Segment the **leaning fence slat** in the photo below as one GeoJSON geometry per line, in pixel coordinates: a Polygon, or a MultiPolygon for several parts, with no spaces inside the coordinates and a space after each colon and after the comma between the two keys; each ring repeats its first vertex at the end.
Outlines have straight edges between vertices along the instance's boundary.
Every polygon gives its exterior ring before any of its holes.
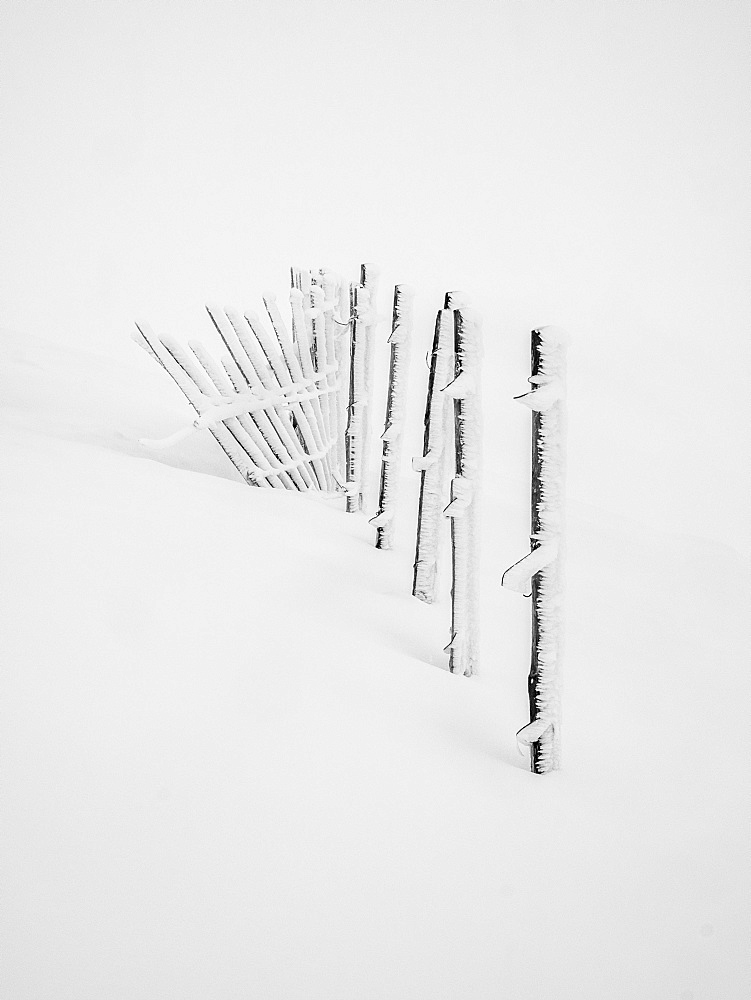
{"type": "MultiPolygon", "coordinates": [[[[257,466],[265,471],[268,484],[275,488],[294,488],[292,480],[281,468],[281,464],[265,439],[256,422],[257,413],[238,414],[223,421],[225,425],[249,453],[257,466]]],[[[229,400],[237,397],[238,392],[244,392],[247,386],[239,385],[237,391],[230,378],[227,370],[218,363],[198,341],[190,341],[189,346],[196,358],[222,397],[229,400]]],[[[264,411],[257,411],[260,416],[264,411]]]]}
{"type": "MultiPolygon", "coordinates": [[[[301,435],[312,460],[312,464],[322,490],[332,490],[334,485],[326,459],[329,442],[324,443],[319,431],[320,423],[320,407],[317,400],[310,401],[302,400],[291,405],[301,435]]],[[[274,297],[267,294],[263,300],[277,339],[286,371],[286,385],[303,385],[310,380],[308,374],[304,374],[302,366],[274,297]]],[[[305,365],[312,376],[312,364],[308,354],[308,360],[305,365]]]]}
{"type": "Polygon", "coordinates": [[[376,529],[376,548],[387,550],[393,548],[395,529],[395,514],[400,475],[400,464],[406,408],[406,400],[409,354],[413,323],[413,291],[406,286],[398,285],[394,288],[390,359],[390,367],[385,426],[382,438],[382,457],[378,513],[370,522],[376,529]]]}
{"type": "MultiPolygon", "coordinates": [[[[153,355],[181,389],[187,400],[199,416],[209,406],[219,401],[219,394],[204,384],[203,388],[209,388],[209,394],[205,394],[190,374],[190,365],[180,351],[173,344],[168,345],[155,335],[147,324],[140,322],[135,325],[141,337],[153,355]]],[[[261,486],[265,482],[258,475],[258,469],[245,451],[223,424],[221,423],[209,428],[210,432],[244,480],[252,485],[261,486]]]]}
{"type": "MultiPolygon", "coordinates": [[[[223,314],[216,310],[209,310],[209,314],[230,353],[229,364],[224,364],[239,393],[243,383],[260,398],[279,394],[279,384],[272,378],[261,378],[249,354],[244,341],[249,331],[248,322],[230,309],[223,314]]],[[[270,406],[266,409],[255,412],[250,415],[281,465],[289,470],[294,486],[301,490],[306,490],[311,482],[300,466],[308,463],[302,454],[296,437],[287,426],[277,407],[270,406]]],[[[263,372],[263,362],[259,358],[260,348],[256,348],[255,355],[263,372]]]]}
{"type": "MultiPolygon", "coordinates": [[[[244,316],[229,308],[226,314],[245,355],[264,389],[272,394],[283,386],[264,348],[264,342],[270,351],[273,341],[267,332],[263,331],[263,325],[260,319],[255,313],[249,312],[244,316]]],[[[293,462],[299,459],[298,471],[307,488],[316,489],[316,478],[306,454],[292,425],[289,407],[281,411],[274,409],[269,410],[269,419],[293,462]]]]}
{"type": "MultiPolygon", "coordinates": [[[[285,322],[272,295],[263,299],[273,332],[268,333],[256,315],[207,307],[208,314],[228,353],[218,361],[199,344],[194,344],[194,355],[188,356],[179,344],[158,341],[155,346],[140,329],[136,339],[176,381],[198,413],[198,420],[160,441],[144,440],[145,447],[166,448],[195,430],[208,429],[250,483],[300,489],[342,490],[347,477],[347,435],[351,416],[350,407],[337,405],[348,400],[351,328],[354,309],[345,305],[343,282],[328,269],[291,268],[291,328],[285,322]]],[[[372,332],[378,321],[374,300],[379,270],[370,264],[361,266],[361,289],[358,297],[361,359],[357,446],[353,451],[358,465],[359,510],[362,506],[363,481],[368,472],[364,460],[367,452],[369,391],[373,366],[372,332]]]]}
{"type": "MultiPolygon", "coordinates": [[[[256,371],[242,347],[231,319],[215,306],[206,306],[207,313],[229,353],[230,359],[240,381],[235,380],[237,393],[249,389],[261,398],[266,392],[256,371]]],[[[262,449],[271,467],[288,466],[293,459],[289,454],[280,434],[279,420],[274,420],[275,413],[272,407],[266,412],[262,410],[238,418],[240,422],[253,437],[257,437],[247,425],[253,423],[262,438],[262,449]]],[[[209,353],[200,343],[191,342],[191,349],[219,389],[221,372],[209,353]]],[[[305,484],[296,471],[289,483],[290,488],[306,489],[305,484]]],[[[229,388],[224,378],[223,383],[225,391],[229,388]]],[[[282,477],[286,485],[286,477],[282,477]]]]}
{"type": "MultiPolygon", "coordinates": [[[[289,335],[274,298],[268,295],[264,301],[277,340],[269,337],[262,325],[255,331],[264,351],[273,367],[282,388],[288,389],[303,382],[299,361],[289,335]]],[[[312,425],[315,419],[307,403],[296,401],[290,404],[290,411],[295,420],[297,429],[309,457],[319,488],[324,491],[329,488],[325,469],[321,460],[323,456],[323,444],[312,425]]]]}

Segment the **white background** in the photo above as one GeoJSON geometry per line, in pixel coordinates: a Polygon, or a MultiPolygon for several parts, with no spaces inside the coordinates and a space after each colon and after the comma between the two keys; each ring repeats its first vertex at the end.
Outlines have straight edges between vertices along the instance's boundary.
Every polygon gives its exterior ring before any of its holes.
{"type": "Polygon", "coordinates": [[[77,342],[125,338],[140,315],[170,334],[206,333],[205,300],[254,305],[265,288],[284,289],[289,263],[328,264],[351,274],[362,259],[380,262],[394,279],[414,284],[427,335],[442,290],[462,286],[482,308],[491,365],[524,364],[529,326],[550,322],[566,326],[577,338],[571,364],[572,391],[586,420],[572,416],[571,497],[645,522],[745,546],[749,538],[747,500],[749,337],[749,8],[743,2],[415,2],[287,2],[45,2],[10,0],[2,10],[2,196],[0,324],[77,342]]]}

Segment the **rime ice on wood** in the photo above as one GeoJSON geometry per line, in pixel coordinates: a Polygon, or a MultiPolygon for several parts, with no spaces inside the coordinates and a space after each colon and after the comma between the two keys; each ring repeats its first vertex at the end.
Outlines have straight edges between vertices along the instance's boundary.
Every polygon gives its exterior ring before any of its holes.
{"type": "Polygon", "coordinates": [[[413,470],[421,472],[416,548],[412,594],[427,604],[435,600],[441,515],[445,500],[446,465],[453,442],[453,424],[448,424],[444,416],[448,402],[441,391],[449,380],[453,361],[454,319],[452,309],[439,310],[437,316],[430,365],[425,418],[423,457],[413,459],[413,470]]]}
{"type": "MultiPolygon", "coordinates": [[[[270,446],[262,431],[258,418],[264,411],[246,403],[240,413],[234,406],[224,420],[225,424],[242,443],[255,462],[259,469],[263,470],[269,485],[278,488],[294,489],[294,484],[270,446]]],[[[226,366],[222,367],[214,360],[200,343],[192,342],[188,345],[204,371],[222,397],[230,403],[244,395],[247,383],[237,386],[233,385],[226,366]]]]}
{"type": "MultiPolygon", "coordinates": [[[[270,400],[287,398],[256,338],[250,319],[231,309],[225,310],[229,326],[223,323],[220,311],[210,309],[209,313],[215,326],[248,383],[256,394],[270,400]],[[236,347],[231,347],[233,334],[236,347]]],[[[283,406],[267,407],[267,417],[273,431],[270,437],[270,443],[285,466],[292,466],[290,474],[299,489],[314,488],[314,478],[310,469],[308,458],[290,424],[286,410],[283,406]]],[[[260,321],[254,316],[256,329],[260,321]]]]}
{"type": "Polygon", "coordinates": [[[503,585],[532,595],[532,648],[529,680],[530,722],[516,734],[520,745],[530,748],[531,769],[538,774],[560,768],[561,710],[560,683],[563,637],[564,567],[566,341],[564,332],[552,326],[532,331],[531,344],[532,372],[530,382],[534,388],[517,399],[532,410],[531,552],[503,574],[503,585]]]}
{"type": "MultiPolygon", "coordinates": [[[[138,334],[135,339],[138,344],[146,348],[178,385],[199,417],[206,408],[221,402],[219,394],[195,368],[191,361],[177,344],[165,338],[158,338],[146,323],[140,321],[137,325],[138,334]]],[[[208,429],[242,477],[249,483],[256,486],[265,485],[263,478],[258,475],[260,471],[248,453],[228,427],[222,423],[208,429]]]]}
{"type": "Polygon", "coordinates": [[[327,299],[327,313],[333,316],[334,350],[337,392],[336,396],[337,432],[337,440],[336,449],[341,480],[345,482],[347,474],[347,452],[346,439],[349,416],[351,346],[351,330],[353,321],[350,286],[343,279],[335,285],[329,283],[324,286],[327,299]]]}
{"type": "Polygon", "coordinates": [[[400,472],[401,449],[406,408],[406,399],[409,353],[413,322],[413,291],[404,285],[397,285],[394,290],[392,329],[390,340],[390,372],[385,425],[382,437],[382,458],[378,514],[369,522],[376,528],[376,548],[389,550],[393,547],[396,501],[400,472]]]}
{"type": "MultiPolygon", "coordinates": [[[[229,353],[229,357],[223,360],[224,368],[236,394],[242,395],[247,388],[259,399],[269,399],[273,397],[279,402],[284,395],[278,391],[278,383],[269,393],[253,364],[245,346],[247,322],[229,309],[225,314],[215,306],[207,306],[207,312],[229,353]]],[[[251,408],[246,412],[250,414],[264,440],[273,453],[269,460],[272,466],[290,467],[299,464],[299,449],[289,450],[283,424],[273,407],[260,408],[256,410],[251,408]]],[[[293,488],[306,489],[309,482],[297,468],[291,468],[289,474],[284,480],[285,487],[290,482],[293,488]]],[[[210,367],[214,363],[207,351],[199,344],[192,342],[190,347],[211,378],[210,367]]],[[[241,422],[247,418],[240,415],[241,422]]],[[[227,395],[227,385],[223,393],[227,395]]]]}
{"type": "Polygon", "coordinates": [[[318,388],[324,438],[329,444],[329,466],[332,477],[336,480],[336,457],[335,453],[336,433],[332,421],[332,405],[335,388],[331,381],[335,375],[332,356],[329,352],[329,346],[333,347],[333,342],[326,330],[323,287],[313,283],[310,292],[310,307],[306,312],[306,317],[310,324],[310,333],[312,348],[312,357],[316,382],[318,388]]]}
{"type": "Polygon", "coordinates": [[[192,355],[171,339],[156,337],[145,324],[138,325],[137,340],[172,377],[198,414],[191,426],[161,441],[144,440],[144,446],[155,448],[168,447],[193,430],[208,429],[246,481],[254,485],[291,489],[334,489],[332,455],[336,445],[328,402],[338,391],[335,366],[328,363],[323,293],[307,272],[294,272],[291,299],[294,341],[272,296],[264,299],[274,332],[270,333],[254,313],[243,314],[210,306],[206,310],[228,353],[218,361],[199,343],[191,342],[192,355]],[[297,285],[307,287],[311,308],[305,309],[305,296],[297,285]]]}
{"type": "Polygon", "coordinates": [[[349,373],[349,395],[348,420],[346,434],[346,510],[350,513],[362,510],[363,418],[367,388],[366,375],[366,345],[365,341],[367,330],[359,315],[359,310],[364,309],[368,294],[365,288],[351,284],[350,289],[350,304],[352,320],[351,331],[351,347],[349,373]]]}
{"type": "Polygon", "coordinates": [[[363,380],[364,393],[362,397],[361,427],[360,492],[367,504],[371,495],[371,482],[370,463],[372,427],[371,412],[371,404],[373,389],[376,328],[381,319],[377,311],[377,295],[380,270],[376,264],[368,263],[361,265],[360,288],[358,295],[358,307],[361,341],[364,337],[363,380]]]}
{"type": "Polygon", "coordinates": [[[452,594],[452,637],[447,649],[450,657],[449,668],[452,672],[469,676],[476,673],[479,647],[479,617],[477,585],[478,573],[478,525],[482,422],[481,418],[480,381],[481,338],[479,317],[470,309],[455,309],[454,315],[455,379],[442,391],[454,400],[456,455],[456,475],[451,484],[451,500],[444,513],[451,518],[453,579],[452,594]]]}
{"type": "MultiPolygon", "coordinates": [[[[272,343],[269,349],[264,348],[283,386],[292,386],[305,383],[309,376],[303,373],[301,362],[282,317],[274,296],[266,295],[263,300],[275,333],[277,342],[276,349],[272,343]]],[[[311,459],[320,489],[325,490],[333,488],[333,482],[327,462],[322,461],[321,456],[325,457],[326,451],[320,432],[320,406],[315,399],[315,409],[308,400],[290,404],[297,430],[311,459]]],[[[312,364],[308,350],[306,364],[312,377],[312,364]]],[[[303,358],[306,352],[301,351],[303,358]]]]}
{"type": "Polygon", "coordinates": [[[339,381],[342,376],[337,355],[337,339],[342,330],[336,319],[336,305],[338,297],[338,286],[336,278],[330,271],[324,270],[321,276],[320,296],[318,298],[322,317],[318,322],[323,324],[323,340],[325,347],[326,401],[328,417],[328,430],[332,440],[331,457],[332,472],[338,484],[344,482],[343,464],[340,446],[343,441],[339,416],[340,388],[339,381]]]}

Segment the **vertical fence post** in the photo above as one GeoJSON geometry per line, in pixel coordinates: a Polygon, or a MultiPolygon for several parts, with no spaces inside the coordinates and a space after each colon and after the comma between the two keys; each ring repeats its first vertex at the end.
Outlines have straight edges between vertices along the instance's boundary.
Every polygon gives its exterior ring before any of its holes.
{"type": "Polygon", "coordinates": [[[364,501],[366,508],[372,501],[372,478],[370,461],[372,432],[371,407],[373,392],[375,348],[375,332],[380,318],[377,312],[377,297],[380,269],[377,265],[364,262],[361,266],[360,281],[360,288],[358,292],[358,308],[361,336],[364,340],[363,383],[363,390],[361,416],[361,438],[360,477],[361,509],[364,501]]]}
{"type": "Polygon", "coordinates": [[[453,425],[448,423],[444,417],[447,401],[441,391],[449,380],[452,366],[454,333],[453,311],[448,305],[437,314],[430,364],[424,427],[423,455],[413,459],[412,468],[421,473],[416,544],[412,594],[425,603],[434,603],[436,591],[439,539],[446,476],[446,464],[452,445],[453,425]]]}
{"type": "Polygon", "coordinates": [[[352,326],[353,322],[351,286],[343,278],[337,287],[335,303],[338,309],[338,318],[335,314],[335,321],[337,329],[337,337],[335,343],[335,355],[337,366],[337,380],[338,384],[337,403],[340,467],[342,471],[342,483],[346,482],[347,474],[347,452],[346,441],[349,418],[351,347],[352,326]]]}
{"type": "Polygon", "coordinates": [[[529,748],[531,768],[534,773],[545,773],[560,768],[560,728],[561,718],[560,673],[563,639],[565,488],[565,447],[566,334],[552,326],[531,331],[531,391],[516,398],[532,410],[531,552],[503,574],[502,585],[532,597],[532,648],[528,687],[531,721],[516,734],[519,746],[529,748]]]}
{"type": "Polygon", "coordinates": [[[362,457],[363,402],[366,389],[365,376],[365,328],[358,316],[359,305],[366,297],[364,290],[353,283],[350,287],[351,338],[350,347],[348,422],[346,432],[346,512],[351,513],[359,512],[362,508],[362,457]]]}
{"type": "Polygon", "coordinates": [[[453,582],[452,591],[452,637],[446,649],[449,653],[449,670],[469,677],[476,672],[479,647],[479,622],[477,584],[478,568],[478,525],[481,446],[480,367],[481,348],[479,319],[470,309],[456,309],[454,313],[455,355],[455,378],[443,391],[454,400],[456,456],[456,473],[451,485],[451,500],[445,511],[451,522],[453,582]]]}
{"type": "Polygon", "coordinates": [[[400,472],[400,464],[405,416],[409,353],[413,322],[413,291],[405,285],[397,285],[394,290],[390,358],[389,381],[384,432],[382,436],[382,457],[378,513],[369,521],[376,529],[376,548],[387,550],[393,548],[394,532],[394,519],[400,472]]]}
{"type": "Polygon", "coordinates": [[[332,394],[333,358],[328,349],[334,346],[330,328],[327,328],[325,305],[325,293],[322,285],[312,284],[310,294],[310,306],[311,330],[315,376],[315,389],[319,394],[326,445],[329,451],[329,462],[333,478],[336,482],[337,460],[335,445],[336,439],[332,416],[335,412],[332,394]]]}
{"type": "Polygon", "coordinates": [[[324,324],[327,360],[327,383],[330,429],[334,442],[331,454],[337,485],[342,486],[346,478],[345,471],[344,438],[346,427],[346,414],[348,393],[342,393],[342,384],[347,376],[345,358],[344,344],[349,342],[349,319],[343,320],[337,314],[340,298],[340,284],[336,276],[330,271],[326,270],[322,274],[324,324]]]}

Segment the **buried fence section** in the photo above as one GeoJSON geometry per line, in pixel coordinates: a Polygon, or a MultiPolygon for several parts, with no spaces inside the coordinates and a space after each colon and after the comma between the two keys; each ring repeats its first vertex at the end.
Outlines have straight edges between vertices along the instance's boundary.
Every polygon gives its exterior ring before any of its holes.
{"type": "MultiPolygon", "coordinates": [[[[209,431],[247,484],[280,489],[345,491],[347,512],[361,511],[368,480],[369,409],[371,405],[378,269],[364,263],[358,284],[346,285],[331,272],[291,270],[291,334],[273,297],[263,299],[272,326],[270,331],[255,313],[206,308],[226,351],[218,361],[199,343],[190,341],[190,353],[172,338],[156,335],[146,324],[138,322],[136,339],[178,385],[197,415],[192,424],[161,441],[142,441],[148,447],[167,447],[197,428],[209,431]]],[[[412,462],[421,475],[412,595],[429,604],[435,600],[443,514],[450,519],[452,561],[450,671],[469,677],[476,672],[478,661],[478,533],[481,450],[481,323],[460,292],[449,292],[437,316],[430,360],[422,455],[412,462]]],[[[518,744],[529,750],[532,771],[540,774],[560,768],[561,718],[560,674],[563,650],[566,335],[555,327],[544,327],[531,331],[531,390],[517,399],[532,410],[532,467],[530,552],[503,573],[503,586],[532,597],[532,644],[528,687],[530,720],[517,734],[518,744]]],[[[394,287],[388,393],[382,447],[378,513],[372,519],[378,548],[392,548],[413,318],[413,293],[405,285],[394,287]]]]}
{"type": "MultiPolygon", "coordinates": [[[[173,379],[198,415],[198,419],[194,423],[195,427],[206,427],[245,481],[254,486],[267,486],[263,473],[243,443],[238,439],[236,430],[223,420],[212,421],[205,418],[220,403],[220,396],[196,369],[191,360],[184,352],[182,347],[169,338],[158,337],[146,323],[138,322],[137,327],[138,335],[134,338],[139,345],[145,348],[173,379]]],[[[184,434],[180,433],[172,436],[166,443],[179,439],[184,434]]],[[[152,446],[160,446],[161,442],[151,442],[152,446]]]]}
{"type": "MultiPolygon", "coordinates": [[[[231,310],[223,312],[215,306],[207,306],[207,312],[228,353],[222,359],[222,365],[231,385],[220,386],[215,375],[210,374],[215,363],[205,348],[197,342],[190,342],[191,349],[223,395],[230,397],[230,388],[238,395],[249,392],[260,398],[275,392],[280,399],[280,387],[278,382],[273,383],[263,378],[264,366],[250,345],[250,329],[245,319],[231,310]]],[[[294,489],[306,490],[312,481],[305,467],[306,462],[297,440],[284,416],[272,407],[241,416],[240,421],[252,419],[272,453],[269,457],[269,465],[284,468],[294,489]]]]}
{"type": "Polygon", "coordinates": [[[479,648],[478,567],[478,530],[482,424],[480,394],[481,334],[479,317],[471,309],[459,308],[454,311],[454,337],[455,379],[442,391],[453,400],[454,408],[456,473],[451,483],[451,500],[444,512],[451,520],[452,574],[452,613],[451,640],[447,647],[451,672],[470,676],[476,672],[479,648]]]}
{"type": "MultiPolygon", "coordinates": [[[[255,334],[251,319],[229,308],[225,312],[229,325],[224,324],[222,314],[217,309],[209,309],[209,313],[216,328],[228,348],[231,359],[240,371],[250,389],[261,397],[280,396],[283,392],[281,385],[260,346],[255,334]]],[[[292,425],[288,407],[286,405],[281,408],[269,407],[265,414],[272,430],[271,443],[280,458],[289,469],[296,486],[301,489],[315,488],[315,480],[306,455],[292,425]]],[[[250,315],[257,328],[260,322],[257,317],[250,315]]],[[[225,358],[225,368],[229,364],[225,358]]]]}
{"type": "Polygon", "coordinates": [[[171,338],[157,337],[145,323],[137,324],[136,340],[166,370],[181,389],[198,416],[192,425],[161,441],[142,441],[147,447],[168,447],[195,429],[208,429],[245,481],[253,485],[302,490],[335,490],[335,437],[331,432],[329,399],[338,395],[335,365],[328,365],[322,291],[311,287],[309,297],[315,308],[301,309],[302,291],[293,288],[291,299],[294,340],[289,333],[273,298],[264,299],[274,332],[270,332],[257,315],[207,306],[207,312],[227,352],[217,361],[201,343],[190,341],[191,354],[171,338]],[[314,354],[310,338],[318,336],[318,351],[314,354]]]}
{"type": "Polygon", "coordinates": [[[376,529],[376,548],[389,550],[393,547],[396,505],[401,468],[401,458],[406,410],[406,401],[410,346],[413,330],[413,306],[414,294],[411,288],[403,285],[396,285],[394,291],[391,334],[389,339],[390,349],[389,381],[384,432],[381,437],[382,443],[382,453],[378,513],[369,521],[376,529]]]}
{"type": "Polygon", "coordinates": [[[531,391],[516,399],[532,410],[531,552],[504,573],[502,585],[532,597],[532,638],[531,661],[528,683],[530,722],[517,733],[519,747],[529,747],[531,770],[538,774],[560,768],[561,716],[560,675],[563,641],[565,489],[566,414],[565,407],[566,381],[566,334],[557,327],[544,327],[531,332],[531,391]]]}
{"type": "MultiPolygon", "coordinates": [[[[228,427],[234,422],[237,437],[244,442],[247,449],[259,465],[273,471],[273,475],[268,475],[268,483],[278,488],[293,489],[297,488],[295,482],[286,470],[283,462],[275,453],[271,445],[272,436],[263,409],[253,412],[239,413],[225,422],[228,427]]],[[[191,341],[188,346],[208,378],[224,401],[229,402],[249,390],[244,380],[232,382],[233,367],[225,362],[224,366],[218,364],[200,342],[191,341]]]]}

